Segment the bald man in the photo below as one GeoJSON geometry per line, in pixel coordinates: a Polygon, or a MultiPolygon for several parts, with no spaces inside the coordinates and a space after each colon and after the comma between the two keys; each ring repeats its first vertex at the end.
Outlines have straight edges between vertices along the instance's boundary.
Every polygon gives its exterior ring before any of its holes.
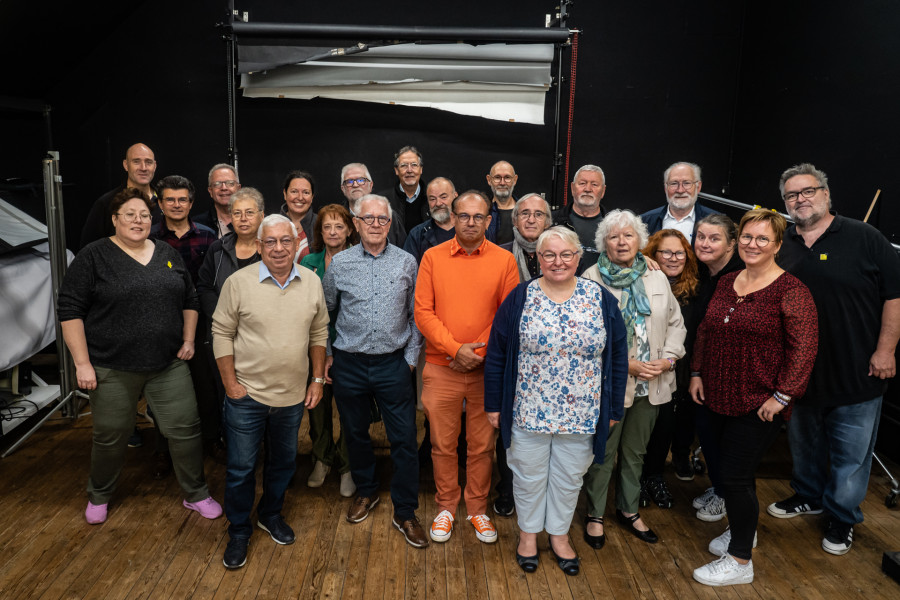
{"type": "MultiPolygon", "coordinates": [[[[128,148],[122,164],[127,175],[125,184],[117,187],[100,197],[93,205],[87,217],[81,234],[80,245],[82,247],[98,239],[111,236],[114,232],[112,221],[109,211],[110,202],[117,193],[126,187],[138,188],[156,203],[156,195],[151,185],[157,166],[154,153],[148,146],[142,143],[136,143],[128,148]]],[[[153,223],[159,222],[161,215],[158,208],[153,209],[153,223]]]]}
{"type": "Polygon", "coordinates": [[[516,202],[513,193],[517,180],[517,175],[512,165],[505,161],[499,161],[492,166],[489,173],[486,177],[487,182],[493,194],[491,205],[491,224],[486,234],[487,239],[499,245],[513,242],[513,222],[512,215],[516,202]]]}

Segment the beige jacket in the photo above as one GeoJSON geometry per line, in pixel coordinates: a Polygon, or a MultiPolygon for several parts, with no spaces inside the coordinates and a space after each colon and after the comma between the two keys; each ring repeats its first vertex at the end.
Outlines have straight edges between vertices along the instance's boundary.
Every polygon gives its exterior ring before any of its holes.
{"type": "MultiPolygon", "coordinates": [[[[646,323],[648,333],[651,359],[670,358],[677,360],[683,357],[685,353],[684,343],[686,332],[679,305],[671,291],[671,287],[666,276],[660,271],[648,271],[641,275],[651,307],[651,314],[646,323]]],[[[653,406],[669,402],[676,387],[675,370],[662,372],[661,377],[648,381],[649,401],[653,406]]],[[[583,273],[582,277],[593,280],[601,284],[621,302],[622,291],[606,285],[602,280],[598,266],[594,265],[583,273]]],[[[625,396],[625,408],[631,407],[633,400],[637,378],[629,374],[625,396]]],[[[635,347],[629,348],[629,359],[635,359],[635,347]]]]}

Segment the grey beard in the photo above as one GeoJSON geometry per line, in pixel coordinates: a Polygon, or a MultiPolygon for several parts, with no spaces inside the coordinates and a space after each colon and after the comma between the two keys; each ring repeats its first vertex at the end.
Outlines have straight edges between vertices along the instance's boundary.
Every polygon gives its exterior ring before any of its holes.
{"type": "Polygon", "coordinates": [[[438,223],[443,224],[449,221],[450,217],[450,210],[446,208],[436,210],[431,212],[431,216],[434,221],[438,223]]]}
{"type": "Polygon", "coordinates": [[[513,188],[511,187],[506,190],[494,190],[494,196],[498,199],[505,200],[511,197],[513,192],[513,188]]]}

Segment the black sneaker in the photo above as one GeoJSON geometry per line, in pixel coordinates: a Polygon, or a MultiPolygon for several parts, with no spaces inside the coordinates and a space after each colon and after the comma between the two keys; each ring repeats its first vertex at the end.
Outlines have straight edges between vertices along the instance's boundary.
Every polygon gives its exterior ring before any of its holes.
{"type": "Polygon", "coordinates": [[[852,545],[853,537],[853,527],[851,524],[843,523],[834,519],[830,519],[826,527],[826,532],[822,542],[822,548],[827,552],[834,555],[842,555],[847,553],[852,545]]]}
{"type": "Polygon", "coordinates": [[[675,457],[673,454],[673,465],[676,473],[676,477],[680,480],[687,481],[692,481],[695,476],[695,470],[688,455],[675,457]]]}
{"type": "Polygon", "coordinates": [[[258,520],[257,524],[259,528],[269,533],[272,539],[277,543],[283,545],[288,545],[294,543],[295,539],[294,533],[291,527],[286,523],[281,515],[276,515],[265,522],[258,520]]]}
{"type": "Polygon", "coordinates": [[[647,479],[646,484],[646,491],[653,502],[663,509],[667,509],[672,507],[674,502],[674,498],[668,489],[665,480],[661,477],[652,477],[647,479]]]}
{"type": "Polygon", "coordinates": [[[795,493],[792,497],[769,505],[766,511],[772,516],[778,518],[791,518],[799,515],[806,514],[815,515],[823,512],[821,505],[813,501],[807,499],[795,493]]]}
{"type": "Polygon", "coordinates": [[[647,479],[642,476],[640,480],[640,485],[639,504],[640,508],[645,508],[649,507],[653,500],[651,496],[647,487],[647,479]]]}
{"type": "Polygon", "coordinates": [[[143,440],[141,431],[139,428],[135,427],[133,431],[128,440],[127,446],[130,448],[137,448],[143,446],[143,440]]]}
{"type": "Polygon", "coordinates": [[[493,504],[493,510],[497,516],[507,517],[512,516],[515,512],[515,505],[513,496],[510,494],[499,494],[493,504]]]}
{"type": "Polygon", "coordinates": [[[230,538],[224,553],[223,560],[224,566],[228,569],[237,569],[242,567],[246,564],[247,550],[249,542],[249,538],[230,538]]]}

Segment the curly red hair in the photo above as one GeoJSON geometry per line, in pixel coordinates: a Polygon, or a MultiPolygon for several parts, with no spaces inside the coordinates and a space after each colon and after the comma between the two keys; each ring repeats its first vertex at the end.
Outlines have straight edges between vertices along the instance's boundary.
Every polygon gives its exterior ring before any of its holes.
{"type": "Polygon", "coordinates": [[[673,294],[681,305],[685,304],[696,295],[699,283],[697,259],[690,244],[682,233],[673,229],[664,229],[655,233],[650,237],[646,246],[642,251],[642,255],[654,258],[663,240],[670,237],[675,238],[679,241],[686,254],[685,265],[683,270],[675,282],[671,284],[673,294]]]}

